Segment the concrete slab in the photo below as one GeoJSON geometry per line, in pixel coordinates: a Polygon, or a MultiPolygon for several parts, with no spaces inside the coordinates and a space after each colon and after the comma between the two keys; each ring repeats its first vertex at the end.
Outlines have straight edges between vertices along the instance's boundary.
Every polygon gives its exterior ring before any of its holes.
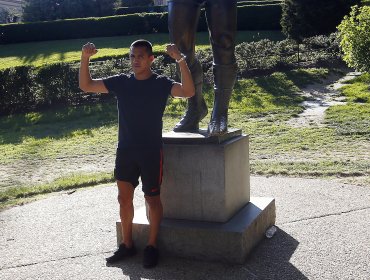
{"type": "MultiPolygon", "coordinates": [[[[226,223],[202,222],[174,219],[164,219],[161,225],[158,242],[158,245],[161,249],[162,254],[179,257],[212,261],[219,261],[231,263],[243,263],[250,252],[263,238],[266,229],[275,223],[275,202],[273,198],[263,198],[259,197],[253,199],[226,223]]],[[[149,230],[149,225],[146,215],[146,210],[143,206],[136,214],[134,218],[133,233],[135,243],[140,247],[145,247],[148,238],[149,230]]],[[[116,221],[117,239],[117,245],[122,243],[121,221],[116,221]]]]}

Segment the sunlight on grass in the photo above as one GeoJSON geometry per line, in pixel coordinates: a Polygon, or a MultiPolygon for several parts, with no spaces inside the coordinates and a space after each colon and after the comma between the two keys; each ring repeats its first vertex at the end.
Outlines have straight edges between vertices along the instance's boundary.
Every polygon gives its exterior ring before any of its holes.
{"type": "MultiPolygon", "coordinates": [[[[360,103],[350,102],[346,105],[332,107],[327,110],[326,127],[305,127],[297,128],[289,126],[286,121],[303,110],[299,103],[304,99],[295,93],[308,83],[321,81],[328,73],[327,69],[301,69],[284,73],[279,72],[268,76],[241,80],[236,84],[229,111],[229,126],[239,128],[250,137],[250,161],[252,174],[327,177],[369,177],[369,119],[370,114],[369,103],[360,103]]],[[[117,138],[117,114],[115,100],[105,103],[8,116],[0,118],[0,163],[5,167],[13,168],[23,163],[33,164],[37,160],[37,164],[50,163],[61,157],[68,162],[87,157],[92,161],[100,160],[99,155],[108,155],[113,161],[117,138]]],[[[54,191],[91,185],[112,181],[111,174],[105,173],[98,174],[92,173],[70,175],[60,174],[61,179],[48,183],[27,187],[30,183],[2,186],[0,192],[0,202],[4,205],[21,198],[54,191]]],[[[164,118],[163,131],[171,131],[186,109],[186,101],[179,99],[169,99],[164,118]]],[[[213,88],[205,87],[204,93],[209,109],[209,113],[199,126],[206,129],[211,114],[213,101],[213,88]]]]}
{"type": "MultiPolygon", "coordinates": [[[[99,51],[91,60],[100,60],[115,57],[122,57],[128,54],[130,44],[135,40],[142,38],[149,40],[154,44],[154,53],[164,53],[166,44],[169,43],[169,34],[159,33],[161,34],[152,34],[125,36],[109,37],[52,41],[24,43],[4,45],[0,45],[0,69],[4,69],[17,66],[25,65],[42,66],[40,65],[62,62],[76,62],[80,60],[81,50],[82,45],[89,41],[94,43],[99,51]]],[[[272,40],[281,40],[285,38],[280,31],[239,31],[237,37],[237,43],[268,38],[272,40]]],[[[196,38],[196,49],[200,49],[209,48],[209,35],[205,32],[199,32],[196,38]]]]}
{"type": "Polygon", "coordinates": [[[338,105],[330,107],[326,112],[325,120],[328,125],[335,128],[340,135],[357,134],[370,135],[370,73],[365,73],[346,83],[348,84],[339,89],[346,98],[347,105],[338,105]]]}
{"type": "Polygon", "coordinates": [[[341,89],[342,94],[347,97],[347,101],[351,102],[366,103],[370,103],[370,85],[369,83],[357,82],[358,83],[353,83],[350,85],[343,86],[341,89]]]}

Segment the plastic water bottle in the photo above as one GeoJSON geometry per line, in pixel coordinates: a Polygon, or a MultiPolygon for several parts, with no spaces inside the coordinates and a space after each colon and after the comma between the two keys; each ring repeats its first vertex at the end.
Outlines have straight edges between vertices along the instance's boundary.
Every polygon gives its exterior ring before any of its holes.
{"type": "Polygon", "coordinates": [[[266,237],[270,239],[271,238],[274,236],[277,230],[276,225],[275,227],[274,225],[270,227],[266,230],[265,235],[266,237]]]}

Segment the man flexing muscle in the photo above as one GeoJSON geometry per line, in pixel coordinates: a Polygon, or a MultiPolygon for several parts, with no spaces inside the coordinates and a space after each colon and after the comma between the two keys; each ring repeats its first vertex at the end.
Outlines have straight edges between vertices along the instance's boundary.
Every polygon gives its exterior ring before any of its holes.
{"type": "Polygon", "coordinates": [[[118,143],[115,166],[115,177],[117,182],[123,238],[123,242],[112,256],[106,259],[108,263],[113,263],[134,255],[136,251],[132,236],[132,223],[134,214],[133,199],[135,187],[139,184],[138,178],[141,177],[142,187],[149,210],[150,231],[147,246],[144,251],[143,265],[147,268],[156,266],[158,261],[157,237],[163,212],[160,196],[160,187],[162,179],[162,165],[163,161],[162,146],[162,119],[168,96],[189,98],[194,95],[194,87],[191,75],[185,59],[175,45],[171,44],[167,46],[167,53],[178,63],[181,74],[181,83],[177,83],[167,77],[159,75],[152,71],[151,66],[154,59],[151,43],[145,40],[139,40],[132,43],[130,49],[130,59],[133,74],[122,74],[102,79],[92,79],[89,70],[89,58],[97,52],[96,46],[90,42],[83,46],[82,51],[79,79],[80,88],[86,92],[106,93],[111,92],[117,96],[119,132],[118,130],[118,143]]]}

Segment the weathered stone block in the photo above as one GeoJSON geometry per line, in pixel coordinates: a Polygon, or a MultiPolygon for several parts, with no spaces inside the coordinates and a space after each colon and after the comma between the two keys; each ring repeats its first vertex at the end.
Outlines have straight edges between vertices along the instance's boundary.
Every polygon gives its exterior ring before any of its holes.
{"type": "Polygon", "coordinates": [[[240,135],[224,142],[220,144],[164,144],[164,175],[161,190],[161,196],[164,209],[164,218],[170,218],[202,221],[221,222],[226,222],[238,211],[249,202],[250,197],[249,164],[249,146],[248,136],[240,135]]]}
{"type": "MultiPolygon", "coordinates": [[[[173,256],[204,260],[225,262],[230,263],[243,263],[250,252],[264,237],[265,230],[275,223],[275,200],[271,198],[252,197],[249,203],[238,212],[227,223],[205,222],[171,219],[163,219],[159,233],[158,244],[162,256],[173,256]]],[[[145,248],[149,232],[149,225],[146,215],[145,206],[135,213],[133,229],[134,242],[138,248],[145,248]]],[[[117,236],[117,245],[121,243],[122,238],[120,221],[116,222],[117,236]]]]}

